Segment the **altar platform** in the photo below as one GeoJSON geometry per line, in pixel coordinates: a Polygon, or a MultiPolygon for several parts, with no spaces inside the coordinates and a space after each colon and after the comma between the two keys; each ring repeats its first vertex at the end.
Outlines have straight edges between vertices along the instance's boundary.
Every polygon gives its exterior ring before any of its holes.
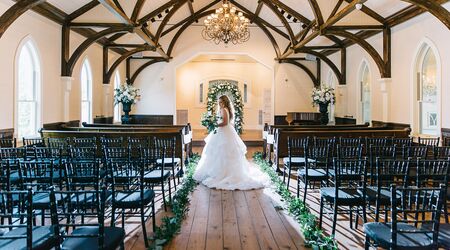
{"type": "MultiPolygon", "coordinates": [[[[262,130],[244,130],[242,134],[240,136],[244,142],[247,147],[256,147],[263,146],[262,130]]],[[[194,129],[193,132],[193,146],[196,147],[204,146],[205,144],[204,140],[208,134],[206,129],[194,129]]]]}

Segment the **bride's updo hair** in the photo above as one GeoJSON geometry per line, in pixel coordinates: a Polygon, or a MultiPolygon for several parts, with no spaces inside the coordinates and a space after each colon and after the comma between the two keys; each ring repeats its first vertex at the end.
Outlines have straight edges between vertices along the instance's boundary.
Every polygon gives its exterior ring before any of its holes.
{"type": "Polygon", "coordinates": [[[229,98],[225,95],[223,95],[219,97],[219,99],[224,105],[224,107],[228,109],[230,117],[229,118],[230,122],[233,118],[233,112],[231,106],[231,104],[229,98]]]}

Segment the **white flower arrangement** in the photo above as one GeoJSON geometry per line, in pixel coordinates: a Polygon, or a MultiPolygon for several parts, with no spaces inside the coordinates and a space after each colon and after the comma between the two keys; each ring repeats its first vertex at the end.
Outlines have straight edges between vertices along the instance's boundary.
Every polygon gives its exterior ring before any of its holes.
{"type": "Polygon", "coordinates": [[[130,103],[132,104],[137,103],[140,97],[139,93],[140,89],[136,88],[131,85],[125,84],[123,84],[119,86],[119,88],[114,89],[114,105],[116,105],[119,103],[130,103]]]}
{"type": "Polygon", "coordinates": [[[334,89],[330,87],[317,88],[315,87],[312,92],[312,104],[313,106],[323,104],[334,104],[335,102],[335,96],[334,89]]]}

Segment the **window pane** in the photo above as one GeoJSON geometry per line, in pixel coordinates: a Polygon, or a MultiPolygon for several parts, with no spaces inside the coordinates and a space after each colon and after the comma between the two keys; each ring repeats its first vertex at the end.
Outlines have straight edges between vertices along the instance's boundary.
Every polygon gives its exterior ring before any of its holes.
{"type": "Polygon", "coordinates": [[[18,130],[19,138],[30,136],[32,136],[36,134],[36,103],[32,102],[19,102],[18,105],[18,130]]]}
{"type": "Polygon", "coordinates": [[[83,101],[82,104],[82,122],[85,122],[90,123],[90,103],[88,102],[83,101]]]}
{"type": "MultiPolygon", "coordinates": [[[[118,105],[114,105],[114,121],[120,121],[121,116],[119,107],[119,103],[118,105]]],[[[120,76],[118,70],[115,75],[114,84],[114,89],[119,88],[120,84],[120,76]]]]}
{"type": "Polygon", "coordinates": [[[34,84],[35,80],[34,73],[35,69],[32,56],[27,46],[24,46],[20,53],[18,67],[18,99],[21,100],[30,100],[28,101],[34,100],[34,84]]]}
{"type": "Polygon", "coordinates": [[[88,73],[86,69],[86,65],[84,64],[82,69],[81,76],[81,97],[83,101],[87,101],[88,99],[88,90],[89,84],[88,73]]]}

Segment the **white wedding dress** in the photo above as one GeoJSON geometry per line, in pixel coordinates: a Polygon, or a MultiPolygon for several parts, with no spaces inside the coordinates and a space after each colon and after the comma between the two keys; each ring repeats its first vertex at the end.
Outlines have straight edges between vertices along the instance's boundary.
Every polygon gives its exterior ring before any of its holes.
{"type": "Polygon", "coordinates": [[[205,138],[206,144],[204,148],[199,162],[193,177],[197,181],[210,188],[214,188],[228,190],[243,190],[258,189],[267,186],[268,180],[268,176],[264,174],[250,163],[246,158],[247,148],[229,121],[228,125],[217,128],[216,133],[212,132],[205,138]]]}

